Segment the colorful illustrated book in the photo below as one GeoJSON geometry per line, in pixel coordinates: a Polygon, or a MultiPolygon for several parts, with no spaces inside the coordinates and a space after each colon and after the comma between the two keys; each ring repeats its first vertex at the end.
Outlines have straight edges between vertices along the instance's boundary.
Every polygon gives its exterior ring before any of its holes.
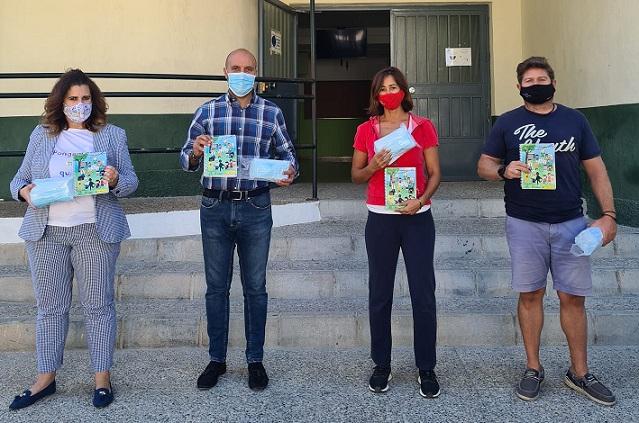
{"type": "Polygon", "coordinates": [[[411,134],[407,129],[405,125],[401,124],[399,128],[380,138],[374,142],[374,149],[375,153],[387,148],[391,153],[391,159],[389,163],[390,165],[394,162],[402,155],[416,146],[418,146],[411,134]]]}
{"type": "Polygon", "coordinates": [[[86,153],[73,154],[73,163],[75,187],[75,196],[85,196],[90,195],[105,194],[109,192],[108,182],[104,177],[105,168],[107,164],[107,156],[106,152],[90,152],[86,153]]]}
{"type": "Polygon", "coordinates": [[[555,151],[553,143],[540,143],[538,144],[520,144],[520,161],[529,167],[531,173],[522,173],[521,178],[521,189],[556,190],[556,178],[555,151]]]}
{"type": "Polygon", "coordinates": [[[384,171],[385,201],[386,208],[390,210],[396,210],[401,208],[400,204],[410,199],[416,199],[416,167],[386,167],[384,171]]]}
{"type": "Polygon", "coordinates": [[[205,177],[237,177],[238,172],[237,167],[237,140],[235,135],[226,135],[222,136],[213,137],[212,144],[204,148],[204,169],[203,173],[205,177]]]}
{"type": "Polygon", "coordinates": [[[283,173],[290,168],[290,162],[286,160],[280,160],[256,158],[251,161],[249,169],[249,179],[268,181],[274,182],[285,179],[288,177],[283,173]]]}

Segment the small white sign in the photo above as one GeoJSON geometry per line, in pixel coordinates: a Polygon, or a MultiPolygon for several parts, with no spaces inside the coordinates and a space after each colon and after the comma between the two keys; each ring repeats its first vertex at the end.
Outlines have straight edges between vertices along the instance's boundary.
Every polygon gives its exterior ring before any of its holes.
{"type": "Polygon", "coordinates": [[[458,66],[471,66],[471,48],[445,48],[446,65],[447,67],[458,66]]]}
{"type": "Polygon", "coordinates": [[[271,55],[279,55],[283,54],[281,53],[282,39],[281,32],[273,29],[271,29],[270,44],[270,48],[269,50],[271,55]]]}

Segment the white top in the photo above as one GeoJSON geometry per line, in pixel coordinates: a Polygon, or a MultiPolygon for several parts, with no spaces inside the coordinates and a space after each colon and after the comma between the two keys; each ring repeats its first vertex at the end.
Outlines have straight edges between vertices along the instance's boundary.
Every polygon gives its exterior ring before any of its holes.
{"type": "MultiPolygon", "coordinates": [[[[398,211],[387,209],[386,206],[380,205],[375,205],[367,204],[367,209],[372,212],[380,214],[390,214],[399,215],[402,214],[398,211]]],[[[416,213],[417,214],[425,212],[429,210],[430,208],[430,204],[421,207],[416,213]]]]}
{"type": "MultiPolygon", "coordinates": [[[[69,176],[73,174],[73,160],[72,155],[75,153],[94,152],[94,140],[92,132],[86,129],[70,129],[61,132],[59,136],[49,163],[49,169],[51,177],[64,176],[69,176]]],[[[95,199],[94,196],[81,196],[75,198],[71,201],[51,204],[49,207],[48,225],[55,226],[70,227],[88,223],[96,223],[95,199]]]]}
{"type": "MultiPolygon", "coordinates": [[[[382,214],[390,214],[399,215],[402,214],[398,211],[388,209],[383,205],[375,205],[366,203],[366,205],[368,210],[375,213],[382,214]]],[[[411,134],[415,128],[414,121],[409,114],[408,125],[407,129],[411,134]]],[[[416,213],[418,214],[425,212],[430,209],[430,204],[422,206],[416,213]]]]}

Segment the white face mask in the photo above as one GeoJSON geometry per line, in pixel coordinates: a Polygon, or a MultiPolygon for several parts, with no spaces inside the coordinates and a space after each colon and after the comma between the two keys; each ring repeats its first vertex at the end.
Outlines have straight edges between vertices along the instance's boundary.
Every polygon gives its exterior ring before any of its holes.
{"type": "Polygon", "coordinates": [[[75,123],[82,123],[86,121],[90,117],[92,110],[92,103],[81,103],[83,102],[70,106],[64,105],[63,110],[68,119],[75,123]]]}

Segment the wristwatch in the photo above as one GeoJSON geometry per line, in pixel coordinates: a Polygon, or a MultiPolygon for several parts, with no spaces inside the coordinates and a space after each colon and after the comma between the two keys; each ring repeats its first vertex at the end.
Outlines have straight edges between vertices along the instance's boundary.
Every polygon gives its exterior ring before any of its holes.
{"type": "Polygon", "coordinates": [[[23,188],[27,186],[26,184],[21,187],[20,188],[18,191],[18,200],[21,202],[26,202],[26,199],[22,197],[21,193],[20,192],[23,188]]]}
{"type": "Polygon", "coordinates": [[[505,174],[506,166],[502,164],[499,168],[498,167],[497,173],[502,180],[504,180],[506,179],[504,175],[505,174]]]}

